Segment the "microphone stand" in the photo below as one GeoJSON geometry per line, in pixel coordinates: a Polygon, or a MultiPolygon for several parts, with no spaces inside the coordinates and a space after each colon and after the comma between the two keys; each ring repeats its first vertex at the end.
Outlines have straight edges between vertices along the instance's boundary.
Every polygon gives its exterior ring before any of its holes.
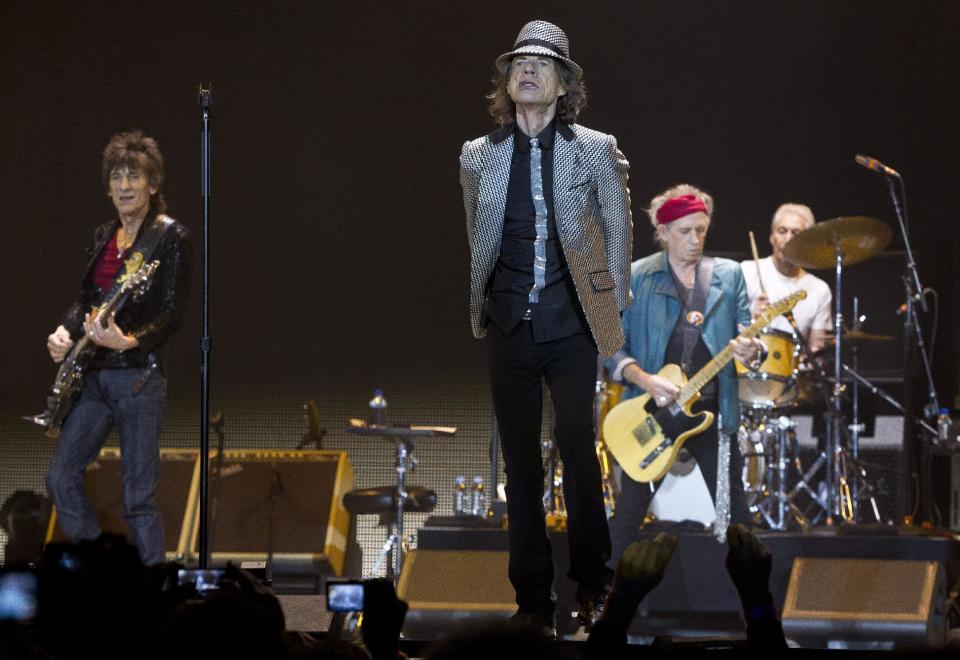
{"type": "MultiPolygon", "coordinates": [[[[924,314],[929,312],[910,242],[905,216],[895,189],[892,174],[886,173],[885,179],[898,221],[907,257],[907,273],[903,278],[906,297],[906,310],[904,322],[905,345],[904,376],[906,406],[908,411],[913,407],[912,382],[913,345],[919,349],[926,379],[928,401],[924,408],[924,418],[935,419],[940,408],[931,367],[915,305],[918,301],[924,314]]],[[[930,459],[927,439],[922,439],[920,449],[921,453],[920,468],[918,472],[919,483],[919,501],[916,509],[922,517],[928,515],[930,510],[930,459]]],[[[904,437],[905,461],[911,474],[916,461],[913,415],[904,415],[904,437]]],[[[906,510],[912,511],[908,501],[913,498],[909,487],[905,489],[908,500],[906,510]]],[[[896,173],[897,178],[903,187],[902,178],[896,173]]]]}
{"type": "Polygon", "coordinates": [[[202,272],[201,299],[202,321],[201,354],[200,456],[199,511],[199,558],[198,563],[200,569],[206,569],[209,563],[210,551],[208,544],[208,517],[207,504],[209,457],[209,369],[210,349],[209,324],[209,226],[210,204],[210,109],[212,101],[211,89],[209,85],[205,88],[201,84],[198,95],[198,101],[201,108],[201,159],[202,181],[202,272]]]}
{"type": "Polygon", "coordinates": [[[223,461],[225,439],[224,426],[224,416],[222,410],[210,419],[210,423],[217,435],[217,453],[213,473],[213,487],[212,500],[210,504],[210,516],[211,520],[208,532],[208,540],[211,553],[214,546],[215,535],[218,522],[218,507],[223,461]]]}
{"type": "Polygon", "coordinates": [[[279,470],[275,463],[271,465],[271,481],[268,506],[267,519],[267,537],[266,578],[267,584],[272,584],[273,580],[274,534],[275,504],[280,495],[285,492],[285,488],[283,484],[279,470]]]}

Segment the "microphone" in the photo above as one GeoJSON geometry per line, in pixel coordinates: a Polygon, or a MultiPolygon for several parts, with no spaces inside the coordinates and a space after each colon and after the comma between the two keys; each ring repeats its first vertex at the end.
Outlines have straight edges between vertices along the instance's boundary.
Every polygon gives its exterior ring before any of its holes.
{"type": "Polygon", "coordinates": [[[866,168],[885,175],[899,178],[900,176],[898,172],[892,168],[885,165],[879,161],[871,157],[858,154],[855,157],[855,162],[860,165],[866,168]]]}

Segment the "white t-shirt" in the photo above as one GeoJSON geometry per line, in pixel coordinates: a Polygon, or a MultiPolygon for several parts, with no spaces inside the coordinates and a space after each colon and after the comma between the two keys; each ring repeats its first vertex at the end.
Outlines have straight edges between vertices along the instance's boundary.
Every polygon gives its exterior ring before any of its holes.
{"type": "MultiPolygon", "coordinates": [[[[831,308],[832,295],[828,286],[824,281],[802,269],[797,277],[787,277],[776,269],[771,256],[759,260],[759,269],[765,290],[771,303],[781,299],[802,288],[807,292],[807,297],[797,303],[793,310],[793,314],[804,335],[808,338],[810,329],[824,330],[828,331],[833,328],[831,308]]],[[[740,263],[751,304],[760,292],[756,264],[752,259],[740,263]]],[[[792,333],[792,327],[786,317],[778,316],[768,327],[792,333]]]]}

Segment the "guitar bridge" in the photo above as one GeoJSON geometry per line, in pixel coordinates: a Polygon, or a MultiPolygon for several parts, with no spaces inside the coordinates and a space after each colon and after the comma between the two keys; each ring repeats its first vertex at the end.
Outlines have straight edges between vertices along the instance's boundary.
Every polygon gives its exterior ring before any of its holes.
{"type": "Polygon", "coordinates": [[[663,442],[647,455],[645,459],[640,463],[640,467],[643,469],[647,468],[657,457],[673,445],[673,440],[670,438],[665,438],[663,442]]]}

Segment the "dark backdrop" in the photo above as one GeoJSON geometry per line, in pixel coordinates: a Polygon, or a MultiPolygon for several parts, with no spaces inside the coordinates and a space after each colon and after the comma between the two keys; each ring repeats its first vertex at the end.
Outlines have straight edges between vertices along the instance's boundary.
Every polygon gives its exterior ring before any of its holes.
{"type": "MultiPolygon", "coordinates": [[[[944,401],[955,393],[954,345],[958,191],[960,2],[483,2],[260,2],[68,3],[7,0],[0,5],[0,204],[4,233],[0,271],[5,320],[1,334],[4,413],[34,411],[53,373],[43,342],[78,289],[85,246],[95,225],[113,216],[99,179],[99,153],[111,133],[137,126],[158,138],[166,158],[168,211],[198,233],[200,223],[198,82],[213,82],[213,385],[216,395],[309,385],[319,398],[346,382],[483,382],[482,346],[470,338],[466,299],[468,260],[457,168],[460,144],[492,129],[483,105],[495,57],[509,48],[523,22],[539,16],[567,29],[574,59],[585,68],[591,98],[582,123],[615,134],[630,161],[637,257],[653,250],[642,209],[651,196],[675,182],[689,181],[714,194],[718,208],[708,247],[715,252],[747,252],[747,230],[757,231],[764,254],[769,216],[780,201],[808,202],[820,219],[857,214],[876,216],[897,229],[881,178],[852,164],[854,153],[872,154],[902,171],[910,194],[911,230],[924,282],[940,290],[942,310],[936,372],[944,401]]],[[[197,296],[172,360],[171,396],[190,399],[198,392],[199,318],[197,296]]],[[[872,300],[894,329],[901,290],[891,285],[849,292],[872,300]]]]}

